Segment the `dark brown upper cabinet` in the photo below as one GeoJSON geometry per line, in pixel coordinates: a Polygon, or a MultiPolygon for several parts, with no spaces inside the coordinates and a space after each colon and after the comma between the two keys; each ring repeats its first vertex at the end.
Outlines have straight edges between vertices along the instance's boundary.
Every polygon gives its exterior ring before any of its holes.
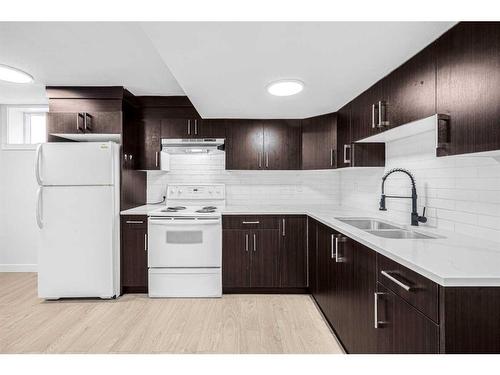
{"type": "Polygon", "coordinates": [[[383,129],[393,128],[413,121],[428,117],[436,113],[436,49],[434,43],[420,52],[383,79],[384,83],[383,96],[379,99],[386,103],[385,113],[386,125],[383,129]]]}
{"type": "MultiPolygon", "coordinates": [[[[197,122],[201,122],[201,120],[188,119],[180,118],[166,118],[161,120],[161,138],[189,138],[194,136],[195,132],[195,125],[197,122]]],[[[197,131],[197,124],[196,129],[197,131]]]]}
{"type": "Polygon", "coordinates": [[[384,98],[387,97],[386,82],[382,80],[376,83],[364,92],[350,102],[351,124],[351,136],[352,142],[354,142],[378,133],[384,129],[386,121],[385,116],[385,107],[384,98]]]}
{"type": "Polygon", "coordinates": [[[263,163],[263,129],[262,122],[255,120],[228,120],[226,128],[227,137],[226,144],[226,169],[231,170],[255,170],[262,169],[263,163]]]}
{"type": "Polygon", "coordinates": [[[162,126],[161,125],[162,120],[153,118],[144,120],[142,145],[141,156],[139,165],[139,169],[148,170],[159,170],[160,168],[161,137],[162,126]]]}
{"type": "Polygon", "coordinates": [[[204,138],[226,138],[226,120],[222,119],[204,119],[197,122],[197,127],[195,137],[204,138]]]}
{"type": "Polygon", "coordinates": [[[270,170],[299,169],[301,157],[301,129],[299,120],[227,120],[226,131],[226,169],[232,170],[270,170]]]}
{"type": "Polygon", "coordinates": [[[301,124],[300,120],[266,120],[263,124],[264,137],[263,138],[264,143],[263,152],[263,169],[278,170],[300,169],[301,159],[301,124]]]}
{"type": "Polygon", "coordinates": [[[448,144],[438,151],[438,156],[462,154],[500,149],[500,22],[462,22],[450,30],[437,41],[437,111],[450,116],[448,144]]]}
{"type": "Polygon", "coordinates": [[[336,159],[336,167],[339,168],[350,167],[351,163],[350,159],[352,138],[351,133],[351,109],[349,104],[340,109],[337,113],[337,136],[336,159]]]}
{"type": "Polygon", "coordinates": [[[302,168],[307,170],[316,169],[331,169],[336,168],[338,156],[337,155],[337,113],[331,113],[306,119],[302,121],[302,168]]]}

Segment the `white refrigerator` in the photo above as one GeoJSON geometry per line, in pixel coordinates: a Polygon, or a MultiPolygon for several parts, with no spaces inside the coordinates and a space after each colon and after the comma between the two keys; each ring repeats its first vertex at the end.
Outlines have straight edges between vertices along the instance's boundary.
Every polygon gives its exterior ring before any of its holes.
{"type": "Polygon", "coordinates": [[[35,173],[39,186],[37,195],[36,216],[40,237],[38,256],[38,294],[40,298],[49,299],[88,297],[111,298],[119,296],[119,256],[120,240],[119,231],[120,145],[111,142],[42,143],[37,149],[35,164],[35,173]]]}

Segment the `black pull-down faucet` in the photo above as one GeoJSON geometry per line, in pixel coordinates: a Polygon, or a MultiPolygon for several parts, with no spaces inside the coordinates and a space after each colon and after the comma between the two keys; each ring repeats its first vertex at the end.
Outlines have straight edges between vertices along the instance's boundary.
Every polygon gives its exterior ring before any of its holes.
{"type": "Polygon", "coordinates": [[[415,180],[412,174],[407,170],[400,168],[394,168],[386,173],[382,178],[381,197],[379,210],[386,211],[385,202],[386,198],[407,198],[412,200],[411,225],[414,226],[418,226],[420,222],[424,223],[428,220],[425,216],[425,207],[424,207],[422,216],[419,216],[417,210],[417,196],[415,180]],[[384,192],[384,188],[385,182],[388,176],[396,172],[400,172],[404,173],[409,176],[412,185],[411,189],[412,192],[411,197],[403,196],[387,196],[384,192]]]}

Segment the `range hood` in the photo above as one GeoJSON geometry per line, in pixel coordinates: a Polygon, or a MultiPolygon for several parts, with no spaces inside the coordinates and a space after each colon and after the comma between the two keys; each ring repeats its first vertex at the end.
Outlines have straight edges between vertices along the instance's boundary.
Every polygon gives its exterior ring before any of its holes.
{"type": "Polygon", "coordinates": [[[219,152],[224,151],[224,138],[204,138],[200,139],[161,139],[161,149],[162,153],[173,154],[195,154],[213,152],[219,152]]]}

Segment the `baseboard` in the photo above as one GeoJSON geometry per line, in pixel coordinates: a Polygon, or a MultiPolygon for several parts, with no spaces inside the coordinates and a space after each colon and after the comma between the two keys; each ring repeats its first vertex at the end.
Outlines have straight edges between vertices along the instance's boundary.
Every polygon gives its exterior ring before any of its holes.
{"type": "Polygon", "coordinates": [[[264,288],[250,287],[223,287],[223,293],[228,294],[308,294],[308,288],[304,287],[293,288],[287,287],[264,288]]]}
{"type": "Polygon", "coordinates": [[[0,264],[0,272],[37,272],[37,264],[0,264]]]}

